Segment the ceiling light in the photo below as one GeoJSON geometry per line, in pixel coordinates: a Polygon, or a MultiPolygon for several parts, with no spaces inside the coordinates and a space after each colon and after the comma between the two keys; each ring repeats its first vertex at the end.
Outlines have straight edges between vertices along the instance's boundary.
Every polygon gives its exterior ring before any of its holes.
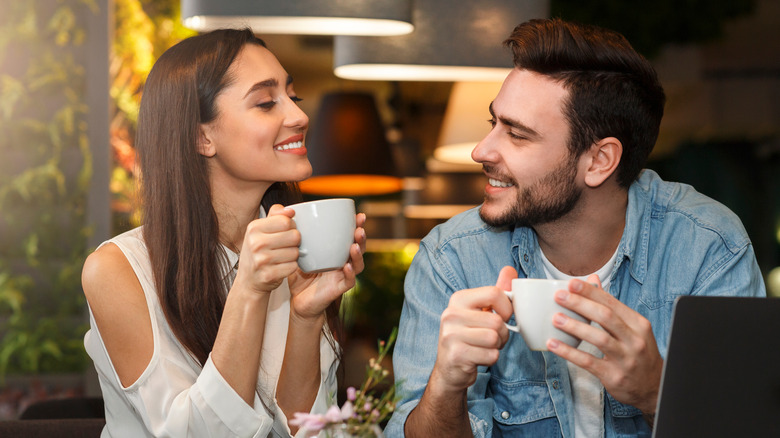
{"type": "Polygon", "coordinates": [[[490,118],[489,107],[503,85],[499,82],[458,82],[453,85],[447,105],[438,140],[433,156],[441,162],[471,166],[475,170],[480,170],[482,166],[472,160],[471,153],[474,148],[490,131],[490,124],[486,121],[490,118]]]}
{"type": "Polygon", "coordinates": [[[529,19],[546,17],[549,13],[549,0],[484,0],[476,2],[461,0],[415,0],[412,15],[415,30],[407,35],[390,37],[334,36],[334,72],[336,76],[347,79],[377,80],[456,81],[502,81],[513,67],[511,53],[501,45],[516,25],[529,19]]]}
{"type": "Polygon", "coordinates": [[[260,34],[342,35],[401,35],[410,33],[414,28],[411,19],[411,9],[410,0],[341,0],[335,1],[305,0],[181,0],[182,20],[186,27],[200,31],[207,31],[219,28],[237,28],[248,27],[260,34]]]}
{"type": "Polygon", "coordinates": [[[308,156],[313,168],[313,176],[299,184],[303,193],[321,196],[360,196],[379,195],[400,192],[402,188],[402,180],[397,176],[392,155],[373,95],[361,92],[334,92],[324,96],[306,140],[308,156]]]}

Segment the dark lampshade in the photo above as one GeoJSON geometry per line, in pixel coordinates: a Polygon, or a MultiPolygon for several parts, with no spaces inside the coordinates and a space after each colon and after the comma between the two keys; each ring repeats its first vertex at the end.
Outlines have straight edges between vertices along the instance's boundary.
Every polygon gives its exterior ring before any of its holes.
{"type": "Polygon", "coordinates": [[[402,189],[402,183],[394,169],[392,153],[385,135],[385,131],[372,94],[359,92],[338,92],[327,94],[323,97],[319,110],[307,135],[306,142],[309,158],[313,167],[313,176],[299,184],[301,189],[305,194],[352,196],[377,195],[398,192],[402,189]]]}

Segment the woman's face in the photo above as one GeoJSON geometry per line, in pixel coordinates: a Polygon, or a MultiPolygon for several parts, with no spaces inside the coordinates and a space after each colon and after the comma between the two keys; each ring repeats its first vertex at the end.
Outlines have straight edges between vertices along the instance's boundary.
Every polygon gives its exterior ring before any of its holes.
{"type": "Polygon", "coordinates": [[[298,99],[293,89],[292,80],[271,52],[260,45],[246,44],[229,69],[228,75],[232,80],[216,98],[217,116],[212,122],[201,125],[202,133],[199,145],[199,152],[208,158],[212,187],[243,189],[263,187],[263,191],[274,182],[300,181],[310,176],[313,170],[307,158],[304,140],[309,120],[296,103],[298,99]]]}

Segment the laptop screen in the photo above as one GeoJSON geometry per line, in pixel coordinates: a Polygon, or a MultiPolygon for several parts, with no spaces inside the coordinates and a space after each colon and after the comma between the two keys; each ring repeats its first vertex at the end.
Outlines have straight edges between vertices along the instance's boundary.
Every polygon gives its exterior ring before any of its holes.
{"type": "Polygon", "coordinates": [[[780,299],[768,298],[706,297],[684,296],[677,299],[673,312],[673,320],[657,408],[653,436],[658,438],[693,437],[780,437],[780,299]]]}

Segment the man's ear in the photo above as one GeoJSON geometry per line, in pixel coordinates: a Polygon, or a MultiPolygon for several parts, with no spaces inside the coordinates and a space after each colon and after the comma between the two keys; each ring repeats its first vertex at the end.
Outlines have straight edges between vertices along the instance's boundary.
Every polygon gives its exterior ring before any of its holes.
{"type": "Polygon", "coordinates": [[[199,125],[198,146],[198,153],[207,158],[213,157],[216,153],[216,149],[210,137],[210,127],[206,125],[199,125]]]}
{"type": "Polygon", "coordinates": [[[620,162],[622,155],[622,144],[616,137],[606,137],[593,144],[588,152],[590,162],[585,174],[585,183],[590,187],[596,188],[605,182],[610,176],[614,174],[620,162]]]}

